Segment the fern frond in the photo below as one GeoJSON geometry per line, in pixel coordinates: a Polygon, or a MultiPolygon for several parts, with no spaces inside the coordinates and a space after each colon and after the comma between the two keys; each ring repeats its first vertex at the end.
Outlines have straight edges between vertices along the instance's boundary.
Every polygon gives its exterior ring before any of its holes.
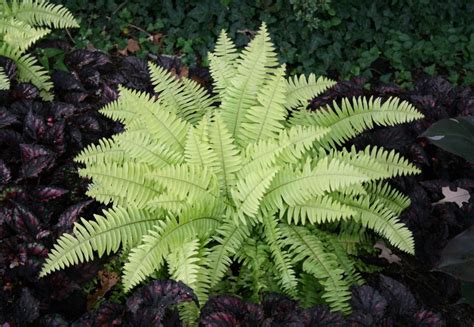
{"type": "Polygon", "coordinates": [[[168,112],[162,108],[160,104],[152,99],[146,92],[134,92],[122,87],[119,92],[125,103],[129,102],[133,103],[135,107],[139,108],[138,114],[142,123],[148,130],[153,137],[160,142],[168,146],[172,150],[178,153],[183,153],[186,136],[189,125],[172,112],[168,112]]]}
{"type": "Polygon", "coordinates": [[[79,27],[78,23],[67,9],[61,5],[55,5],[43,0],[24,0],[20,2],[17,0],[13,0],[8,10],[9,16],[13,16],[24,22],[25,22],[31,25],[38,25],[59,28],[70,28],[79,27]]]}
{"type": "Polygon", "coordinates": [[[167,258],[169,273],[173,280],[181,281],[192,288],[197,281],[198,277],[199,266],[197,263],[199,262],[198,253],[200,244],[198,239],[193,239],[183,243],[179,247],[172,249],[167,258]]]}
{"type": "Polygon", "coordinates": [[[322,297],[329,305],[332,310],[346,312],[351,311],[348,302],[351,296],[348,282],[344,280],[343,276],[344,272],[337,263],[337,259],[334,254],[326,252],[323,245],[320,240],[303,227],[281,224],[280,229],[287,237],[284,241],[289,247],[289,251],[293,258],[294,262],[303,262],[303,270],[313,275],[319,280],[325,291],[322,297]]]}
{"type": "Polygon", "coordinates": [[[314,74],[310,74],[307,79],[304,75],[296,76],[288,78],[287,83],[287,97],[286,108],[291,109],[302,105],[306,107],[308,101],[311,100],[336,84],[336,82],[322,76],[321,75],[318,79],[314,74]]]}
{"type": "Polygon", "coordinates": [[[285,95],[286,91],[285,68],[284,65],[275,70],[275,74],[265,84],[257,94],[258,104],[249,108],[246,114],[242,127],[245,133],[243,137],[246,142],[257,142],[262,139],[276,138],[283,128],[282,122],[285,120],[286,110],[284,106],[287,100],[285,95]]]}
{"type": "Polygon", "coordinates": [[[176,214],[180,213],[183,209],[187,207],[187,203],[186,198],[178,196],[174,194],[162,194],[157,197],[151,200],[147,203],[146,208],[152,211],[159,210],[163,210],[161,209],[167,210],[172,213],[176,214]]]}
{"type": "Polygon", "coordinates": [[[134,93],[134,96],[139,96],[140,91],[134,90],[128,90],[119,85],[119,98],[109,103],[99,110],[100,113],[108,118],[118,121],[128,126],[140,119],[136,119],[138,110],[132,104],[130,100],[130,93],[134,93]],[[122,97],[122,90],[124,95],[122,97]]]}
{"type": "Polygon", "coordinates": [[[242,158],[231,134],[219,113],[214,116],[214,119],[210,132],[210,141],[216,158],[217,166],[213,167],[218,177],[221,189],[228,198],[230,198],[230,188],[236,183],[236,174],[240,168],[242,158]]]}
{"type": "Polygon", "coordinates": [[[242,52],[240,56],[236,61],[237,72],[230,82],[222,99],[221,107],[223,119],[228,127],[230,132],[239,143],[242,133],[241,126],[248,111],[252,106],[257,104],[256,94],[261,86],[265,81],[266,67],[270,59],[273,50],[266,27],[263,23],[262,26],[256,36],[242,52]]]}
{"type": "Polygon", "coordinates": [[[240,178],[235,188],[231,190],[232,195],[237,208],[236,218],[237,216],[243,224],[246,224],[246,216],[255,217],[259,210],[261,201],[265,192],[270,185],[271,182],[278,170],[276,167],[271,169],[263,170],[259,170],[249,174],[243,178],[240,178]]]}
{"type": "Polygon", "coordinates": [[[10,87],[10,81],[3,68],[1,66],[0,69],[0,90],[8,90],[10,87]]]}
{"type": "Polygon", "coordinates": [[[288,224],[306,224],[306,219],[312,224],[320,224],[329,222],[333,222],[341,220],[345,220],[351,217],[355,214],[355,211],[331,197],[327,196],[317,196],[309,200],[288,207],[286,211],[282,210],[280,212],[280,216],[286,215],[288,224]]]}
{"type": "Polygon", "coordinates": [[[196,236],[204,238],[215,230],[221,223],[221,213],[204,210],[196,210],[193,208],[179,216],[179,220],[172,217],[160,222],[142,238],[142,244],[132,249],[129,255],[128,260],[124,267],[124,274],[123,278],[125,291],[129,290],[162,266],[164,257],[168,255],[172,249],[179,247],[182,243],[195,237],[196,236]]]}
{"type": "Polygon", "coordinates": [[[137,162],[147,164],[155,168],[163,168],[170,165],[180,164],[183,160],[183,156],[180,154],[174,151],[163,143],[157,142],[151,136],[148,132],[138,131],[131,132],[122,134],[116,137],[121,149],[131,158],[137,161],[137,162]]]}
{"type": "Polygon", "coordinates": [[[17,66],[18,76],[19,80],[23,82],[30,82],[40,89],[40,94],[42,98],[46,101],[52,100],[53,96],[48,92],[52,89],[53,85],[51,81],[49,81],[48,74],[41,66],[37,65],[37,60],[33,57],[27,54],[22,55],[16,50],[11,47],[7,44],[3,44],[3,46],[0,46],[0,55],[11,59],[15,62],[17,66]]]}
{"type": "Polygon", "coordinates": [[[277,224],[275,217],[268,215],[263,215],[262,219],[265,233],[265,237],[268,242],[276,268],[279,274],[278,283],[286,293],[293,297],[296,297],[297,282],[291,260],[290,255],[283,249],[284,245],[284,238],[277,224]]]}
{"type": "Polygon", "coordinates": [[[194,129],[195,128],[190,128],[187,137],[185,145],[185,154],[186,164],[198,166],[203,168],[208,167],[212,167],[217,165],[217,157],[215,152],[211,148],[207,138],[207,127],[204,135],[200,135],[199,131],[194,129]]]}
{"type": "Polygon", "coordinates": [[[215,175],[207,169],[202,169],[201,167],[188,165],[182,164],[184,165],[178,165],[168,166],[161,169],[157,169],[150,173],[149,177],[156,181],[160,185],[165,188],[168,194],[182,198],[186,198],[190,201],[195,201],[201,199],[202,201],[207,200],[211,197],[217,198],[216,191],[215,175]]]}
{"type": "Polygon", "coordinates": [[[91,144],[81,151],[74,159],[74,161],[80,163],[88,165],[93,165],[102,164],[108,162],[113,162],[119,165],[123,164],[123,162],[127,161],[128,157],[127,153],[121,148],[114,138],[108,139],[102,138],[104,139],[100,139],[98,144],[91,144]]]}
{"type": "Polygon", "coordinates": [[[353,184],[361,183],[370,179],[369,178],[351,166],[334,159],[330,160],[326,157],[317,162],[316,166],[312,169],[310,161],[306,163],[301,171],[297,171],[287,168],[280,171],[274,179],[271,185],[266,192],[262,205],[271,208],[282,208],[282,199],[288,206],[293,206],[297,204],[319,195],[324,195],[325,192],[330,192],[335,191],[353,184]]]}
{"type": "Polygon", "coordinates": [[[372,201],[376,200],[383,204],[387,208],[394,212],[396,215],[400,215],[403,211],[410,206],[411,202],[410,198],[404,195],[396,189],[392,188],[389,184],[377,182],[366,184],[365,187],[372,201]]]}
{"type": "Polygon", "coordinates": [[[44,276],[54,271],[82,262],[90,261],[94,256],[94,251],[97,251],[98,257],[118,251],[120,247],[127,249],[131,248],[138,244],[142,236],[147,233],[149,229],[161,219],[160,215],[155,214],[129,206],[128,208],[123,208],[117,207],[105,210],[102,215],[94,215],[95,220],[89,221],[82,219],[80,223],[75,223],[73,231],[73,235],[69,234],[63,234],[57,241],[54,247],[51,251],[41,271],[40,276],[44,276]]]}
{"type": "Polygon", "coordinates": [[[413,236],[409,229],[397,219],[396,215],[389,209],[384,206],[383,203],[377,201],[371,202],[369,197],[360,197],[359,199],[344,197],[338,197],[337,200],[350,207],[358,213],[354,216],[354,220],[363,226],[371,229],[387,239],[392,245],[407,253],[414,254],[414,243],[413,236]]]}
{"type": "Polygon", "coordinates": [[[227,221],[216,230],[216,235],[212,238],[219,243],[213,247],[212,246],[208,259],[208,268],[210,279],[210,288],[214,287],[222,278],[225,274],[232,261],[231,256],[237,252],[246,238],[249,237],[250,229],[250,224],[244,225],[243,224],[235,225],[233,221],[227,221]]]}
{"type": "Polygon", "coordinates": [[[326,127],[330,127],[330,132],[321,140],[321,144],[326,148],[330,148],[336,145],[341,145],[346,141],[356,136],[366,130],[372,128],[376,125],[383,126],[391,126],[412,121],[424,117],[412,105],[405,101],[401,102],[399,98],[390,98],[383,103],[381,98],[370,98],[361,97],[357,98],[353,98],[352,102],[346,98],[343,99],[340,107],[335,101],[332,106],[334,109],[328,108],[319,110],[315,112],[311,112],[304,110],[296,111],[290,121],[292,125],[304,125],[326,127]]]}
{"type": "Polygon", "coordinates": [[[417,174],[421,173],[421,170],[404,158],[398,153],[394,150],[388,151],[381,147],[377,148],[376,146],[367,146],[364,150],[364,154],[370,157],[385,168],[389,177],[403,176],[417,174]]]}
{"type": "Polygon", "coordinates": [[[141,209],[146,205],[148,201],[157,196],[162,192],[161,188],[149,177],[151,172],[150,168],[146,165],[130,162],[126,162],[121,165],[111,162],[96,166],[91,166],[79,170],[79,175],[90,177],[106,192],[109,190],[123,195],[127,200],[129,204],[133,204],[141,209]]]}
{"type": "Polygon", "coordinates": [[[4,34],[3,35],[3,41],[7,44],[14,49],[16,49],[21,53],[32,45],[33,43],[47,35],[52,31],[45,28],[35,28],[23,22],[12,17],[9,19],[0,19],[0,35],[4,34]]]}

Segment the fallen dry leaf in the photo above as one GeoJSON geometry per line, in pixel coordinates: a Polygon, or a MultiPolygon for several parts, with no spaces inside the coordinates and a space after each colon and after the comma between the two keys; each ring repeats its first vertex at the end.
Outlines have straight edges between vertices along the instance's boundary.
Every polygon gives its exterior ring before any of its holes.
{"type": "Polygon", "coordinates": [[[149,41],[156,45],[162,44],[161,43],[164,35],[161,33],[153,33],[155,34],[151,34],[148,38],[149,41]]]}
{"type": "Polygon", "coordinates": [[[98,273],[98,277],[100,282],[100,286],[94,293],[87,296],[87,307],[89,311],[98,300],[104,297],[106,293],[112,289],[112,287],[116,285],[119,280],[119,277],[117,273],[104,270],[100,270],[98,273]]]}
{"type": "Polygon", "coordinates": [[[392,252],[386,245],[383,241],[377,241],[373,247],[381,250],[381,252],[378,257],[386,259],[390,264],[395,263],[400,264],[401,258],[396,255],[392,253],[392,252]]]}
{"type": "Polygon", "coordinates": [[[130,53],[132,54],[140,50],[140,46],[138,42],[135,40],[131,38],[129,38],[127,42],[127,46],[123,49],[122,50],[118,50],[118,53],[124,56],[126,56],[130,53]]]}
{"type": "Polygon", "coordinates": [[[470,198],[470,195],[468,191],[464,189],[460,188],[456,188],[456,190],[454,191],[450,191],[452,190],[448,187],[442,187],[442,192],[444,196],[444,198],[439,201],[435,203],[433,203],[433,205],[445,203],[450,202],[456,203],[461,208],[464,202],[468,203],[470,198]]]}

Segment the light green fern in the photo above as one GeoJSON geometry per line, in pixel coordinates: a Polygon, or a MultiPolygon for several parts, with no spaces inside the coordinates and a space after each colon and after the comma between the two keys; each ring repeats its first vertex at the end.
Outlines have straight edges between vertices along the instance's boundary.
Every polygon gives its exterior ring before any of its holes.
{"type": "MultiPolygon", "coordinates": [[[[222,289],[222,280],[227,278],[231,263],[241,264],[240,273],[231,289],[243,287],[252,299],[262,290],[280,291],[311,305],[318,300],[326,302],[333,310],[349,312],[350,284],[362,282],[355,257],[359,247],[370,245],[369,229],[387,239],[392,246],[408,253],[414,253],[413,236],[396,217],[410,204],[408,199],[383,181],[394,176],[418,173],[418,169],[397,153],[376,146],[361,150],[339,147],[347,140],[376,125],[387,126],[409,122],[423,117],[412,105],[394,98],[388,100],[359,98],[349,99],[316,112],[306,111],[303,106],[312,98],[335,84],[329,79],[312,75],[285,78],[285,65],[279,66],[264,23],[256,36],[240,54],[224,32],[220,35],[215,52],[210,55],[211,72],[215,83],[216,98],[211,98],[196,84],[184,79],[178,79],[150,62],[150,73],[159,99],[121,87],[119,99],[103,108],[102,113],[125,124],[126,132],[87,148],[75,159],[86,166],[79,172],[93,181],[89,194],[99,201],[115,205],[95,221],[76,223],[74,234],[61,236],[41,270],[41,276],[116,249],[122,244],[130,250],[123,271],[123,283],[127,292],[157,271],[168,267],[169,275],[192,286],[202,303],[215,290],[222,289]],[[314,287],[301,288],[301,283],[316,282],[314,287]],[[306,294],[317,290],[320,294],[306,294]],[[292,118],[287,120],[288,110],[292,118]]],[[[184,307],[179,309],[184,317],[197,316],[193,309],[184,307]]],[[[223,284],[233,283],[230,277],[223,284]]]]}
{"type": "MultiPolygon", "coordinates": [[[[40,94],[44,100],[52,100],[52,95],[50,92],[52,85],[48,78],[47,73],[42,67],[38,65],[37,60],[25,53],[35,42],[47,35],[51,32],[50,28],[68,28],[79,27],[76,21],[72,15],[67,9],[60,5],[51,4],[43,0],[22,0],[24,1],[13,0],[13,1],[0,1],[0,42],[3,44],[0,47],[0,55],[7,57],[16,62],[19,80],[23,82],[30,82],[39,88],[40,94]]],[[[0,88],[7,88],[8,84],[2,83],[0,88]]]]}

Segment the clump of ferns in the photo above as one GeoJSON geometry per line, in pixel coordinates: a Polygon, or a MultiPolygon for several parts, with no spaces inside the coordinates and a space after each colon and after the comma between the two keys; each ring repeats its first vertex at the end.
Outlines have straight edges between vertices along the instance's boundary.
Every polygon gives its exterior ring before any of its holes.
{"type": "MultiPolygon", "coordinates": [[[[20,81],[25,82],[30,82],[40,89],[40,96],[45,100],[51,100],[53,96],[50,91],[54,85],[49,80],[47,71],[38,65],[37,60],[26,52],[33,44],[50,33],[52,28],[68,28],[79,27],[77,22],[69,11],[61,5],[52,4],[43,0],[11,0],[13,1],[2,0],[0,3],[0,55],[9,58],[15,62],[17,70],[17,76],[20,81]]],[[[0,66],[0,89],[10,89],[10,80],[4,69],[0,66]]]]}
{"type": "MultiPolygon", "coordinates": [[[[157,272],[167,268],[170,277],[184,282],[194,289],[202,305],[210,294],[221,288],[232,263],[240,262],[240,275],[228,279],[253,288],[253,295],[265,289],[282,292],[309,305],[316,301],[324,301],[334,310],[349,312],[350,284],[363,282],[355,267],[358,244],[367,245],[370,230],[387,239],[392,246],[408,253],[415,252],[412,233],[396,218],[410,203],[409,199],[383,181],[391,177],[419,173],[418,169],[394,151],[372,146],[361,151],[340,147],[349,139],[376,125],[389,126],[412,121],[423,117],[413,106],[396,98],[383,101],[378,98],[351,98],[312,113],[305,109],[307,101],[334,85],[334,81],[313,75],[285,78],[285,65],[279,65],[264,23],[254,38],[242,52],[238,53],[234,45],[223,31],[213,53],[209,54],[210,68],[214,82],[215,96],[211,96],[198,84],[186,78],[178,79],[150,62],[149,69],[156,91],[161,95],[156,99],[145,93],[121,88],[119,99],[103,108],[102,114],[125,123],[125,132],[86,148],[75,160],[86,165],[79,173],[93,180],[87,193],[98,201],[114,205],[90,221],[83,220],[75,225],[73,234],[64,234],[51,251],[42,271],[42,276],[59,269],[122,249],[129,252],[123,268],[123,284],[127,292],[157,272]]],[[[183,314],[193,315],[188,307],[183,314]]]]}

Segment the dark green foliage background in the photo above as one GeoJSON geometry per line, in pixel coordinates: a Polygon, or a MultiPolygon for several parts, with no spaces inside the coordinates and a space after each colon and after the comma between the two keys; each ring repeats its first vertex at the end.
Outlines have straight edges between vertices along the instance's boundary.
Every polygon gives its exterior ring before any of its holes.
{"type": "Polygon", "coordinates": [[[245,30],[256,30],[263,20],[267,23],[278,52],[295,72],[313,72],[343,79],[353,76],[362,76],[372,79],[380,79],[384,82],[393,81],[408,87],[414,75],[423,72],[445,76],[455,83],[474,84],[474,2],[463,0],[388,0],[384,1],[362,0],[204,0],[199,1],[187,0],[138,1],[106,0],[93,1],[83,0],[55,0],[70,9],[80,21],[81,29],[72,32],[77,46],[84,46],[89,42],[99,49],[110,50],[115,47],[124,48],[129,37],[138,40],[141,46],[140,56],[153,53],[181,54],[186,64],[206,64],[206,54],[212,47],[221,28],[227,29],[240,46],[245,44],[249,37],[245,30]],[[163,42],[159,45],[150,43],[147,33],[164,33],[163,42]]]}

